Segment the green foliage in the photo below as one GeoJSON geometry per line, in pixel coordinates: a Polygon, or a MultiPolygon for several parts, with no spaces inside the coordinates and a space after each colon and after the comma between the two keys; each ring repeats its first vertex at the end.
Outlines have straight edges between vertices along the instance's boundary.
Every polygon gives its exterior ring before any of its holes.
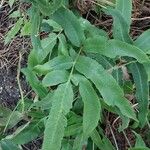
{"type": "Polygon", "coordinates": [[[5,38],[5,44],[8,44],[15,36],[19,31],[23,22],[23,20],[24,19],[20,18],[18,20],[11,29],[10,29],[5,38]]]}
{"type": "MultiPolygon", "coordinates": [[[[81,150],[85,147],[90,150],[93,145],[93,150],[115,150],[115,148],[108,138],[104,135],[102,127],[106,122],[106,111],[112,113],[120,119],[119,124],[118,131],[123,131],[127,128],[143,128],[148,124],[149,105],[150,57],[149,59],[150,49],[149,43],[150,41],[150,34],[149,30],[146,31],[134,41],[129,35],[130,31],[132,6],[132,1],[116,0],[116,8],[109,7],[103,8],[105,13],[112,15],[113,19],[113,37],[111,40],[105,31],[94,26],[90,22],[83,18],[75,11],[68,6],[69,1],[65,0],[27,0],[32,3],[28,16],[29,19],[24,20],[21,15],[17,22],[8,33],[5,40],[6,44],[10,42],[20,30],[22,36],[30,35],[33,48],[29,54],[27,67],[22,69],[22,72],[25,76],[35,95],[33,99],[30,103],[25,102],[25,112],[21,112],[19,108],[12,112],[12,111],[2,108],[0,112],[4,115],[0,119],[0,127],[3,129],[7,123],[7,128],[12,128],[21,120],[28,122],[19,127],[15,132],[8,136],[2,135],[0,144],[3,150],[7,146],[16,149],[20,149],[21,145],[33,140],[44,135],[42,146],[42,150],[81,150]],[[127,96],[134,95],[134,102],[128,100],[127,96]],[[41,38],[41,32],[46,32],[46,37],[41,38]],[[17,119],[7,121],[10,116],[14,117],[17,119]],[[134,104],[138,104],[136,110],[134,104]]],[[[134,131],[136,138],[136,144],[129,150],[141,150],[148,149],[140,135],[134,131]]],[[[113,4],[108,0],[106,4],[113,4]]]]}
{"type": "Polygon", "coordinates": [[[81,43],[84,39],[84,33],[79,22],[79,21],[75,15],[69,10],[65,8],[60,8],[59,10],[55,12],[52,16],[53,20],[55,21],[62,26],[67,37],[71,42],[74,45],[78,47],[81,46],[81,43]]]}
{"type": "Polygon", "coordinates": [[[71,85],[69,80],[64,84],[60,85],[55,92],[53,97],[52,98],[52,105],[48,119],[46,123],[44,134],[44,138],[43,147],[44,150],[55,149],[57,149],[56,150],[61,148],[61,140],[63,139],[65,127],[67,126],[67,120],[65,116],[70,110],[72,106],[73,98],[73,96],[72,85],[71,85]]]}

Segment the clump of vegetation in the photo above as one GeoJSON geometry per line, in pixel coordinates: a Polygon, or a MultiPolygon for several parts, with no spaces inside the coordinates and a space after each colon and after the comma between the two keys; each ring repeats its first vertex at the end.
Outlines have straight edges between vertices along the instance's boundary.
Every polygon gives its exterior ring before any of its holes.
{"type": "Polygon", "coordinates": [[[11,149],[15,150],[22,149],[22,145],[27,143],[39,137],[43,139],[42,150],[80,150],[84,149],[93,150],[112,150],[119,149],[115,136],[112,131],[113,140],[115,144],[112,144],[103,131],[103,126],[110,126],[110,123],[105,121],[108,112],[116,116],[115,122],[118,122],[118,131],[125,133],[125,129],[131,129],[135,137],[135,143],[133,146],[127,138],[130,150],[149,150],[144,141],[138,132],[139,130],[149,125],[149,92],[150,70],[150,30],[146,31],[135,40],[132,39],[129,33],[130,31],[132,7],[132,0],[124,1],[125,0],[107,1],[90,1],[95,9],[98,9],[113,17],[113,38],[110,38],[105,31],[94,26],[89,21],[85,19],[74,9],[69,6],[73,3],[66,0],[27,0],[31,5],[25,14],[15,13],[18,18],[18,20],[13,28],[7,34],[5,40],[5,44],[9,43],[16,34],[21,30],[21,35],[30,35],[33,48],[29,54],[27,67],[20,70],[25,76],[35,94],[33,101],[22,96],[16,107],[13,111],[3,107],[0,110],[2,114],[2,118],[0,118],[1,144],[2,150],[11,149]],[[17,127],[12,134],[7,135],[6,131],[14,127],[17,127]],[[127,98],[130,94],[135,97],[131,101],[127,98]],[[20,126],[16,125],[22,120],[25,122],[20,126]],[[45,38],[41,37],[41,33],[45,33],[45,38]]]}

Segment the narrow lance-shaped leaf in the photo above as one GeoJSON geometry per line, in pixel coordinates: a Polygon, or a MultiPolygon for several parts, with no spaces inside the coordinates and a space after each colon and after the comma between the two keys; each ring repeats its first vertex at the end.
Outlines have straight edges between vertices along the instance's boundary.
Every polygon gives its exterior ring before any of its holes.
{"type": "Polygon", "coordinates": [[[40,36],[39,31],[41,22],[41,18],[40,13],[38,9],[36,7],[32,6],[31,13],[31,39],[33,47],[33,49],[37,51],[37,54],[41,53],[42,56],[42,48],[40,40],[40,36]]]}
{"type": "Polygon", "coordinates": [[[146,145],[141,136],[142,135],[140,135],[133,131],[134,135],[135,133],[136,139],[135,147],[146,147],[146,145]]]}
{"type": "Polygon", "coordinates": [[[62,142],[62,146],[61,150],[72,150],[72,147],[69,141],[70,140],[65,140],[62,142]]]}
{"type": "Polygon", "coordinates": [[[59,9],[62,5],[62,0],[51,0],[50,2],[46,0],[30,0],[33,4],[34,5],[39,8],[39,9],[44,15],[48,16],[52,14],[56,11],[58,10],[56,9],[59,9]]]}
{"type": "Polygon", "coordinates": [[[77,135],[74,141],[73,146],[73,150],[81,150],[82,149],[84,144],[87,145],[84,143],[86,143],[84,139],[83,138],[83,134],[78,134],[80,135],[77,135]]]}
{"type": "Polygon", "coordinates": [[[62,34],[60,34],[59,38],[58,36],[59,41],[58,50],[59,54],[61,54],[67,56],[68,56],[68,48],[66,39],[64,35],[62,34]]]}
{"type": "Polygon", "coordinates": [[[0,149],[3,150],[13,150],[11,149],[16,150],[22,150],[19,146],[15,145],[12,141],[7,139],[4,139],[0,141],[0,149]]]}
{"type": "MultiPolygon", "coordinates": [[[[148,54],[150,54],[150,43],[149,45],[150,41],[150,29],[148,30],[143,33],[134,41],[134,45],[136,45],[138,47],[144,52],[148,54]]],[[[145,63],[144,66],[148,75],[148,79],[150,82],[150,61],[149,63],[145,63]]]]}
{"type": "Polygon", "coordinates": [[[77,46],[78,47],[80,46],[85,37],[84,38],[84,33],[82,29],[78,19],[71,11],[67,9],[62,7],[63,8],[61,8],[54,13],[52,17],[54,21],[55,21],[62,26],[66,35],[73,45],[77,46]]]}
{"type": "Polygon", "coordinates": [[[67,128],[65,130],[64,135],[68,137],[68,136],[72,136],[77,135],[83,131],[83,128],[82,123],[78,123],[71,125],[67,126],[67,128]]]}
{"type": "Polygon", "coordinates": [[[80,18],[79,20],[82,27],[85,33],[85,36],[88,37],[94,37],[96,35],[107,37],[108,37],[107,33],[103,30],[98,28],[90,23],[87,19],[80,18]]]}
{"type": "MultiPolygon", "coordinates": [[[[91,53],[86,55],[95,60],[102,65],[104,69],[109,70],[112,68],[114,68],[115,64],[116,65],[115,61],[109,58],[97,53],[91,53]]],[[[122,73],[120,69],[113,69],[115,70],[112,69],[111,73],[112,75],[116,80],[120,85],[122,82],[122,73]]]]}
{"type": "Polygon", "coordinates": [[[123,17],[126,21],[128,25],[128,30],[130,27],[131,22],[132,8],[132,0],[125,0],[127,1],[123,0],[116,0],[116,9],[120,11],[123,17]]]}
{"type": "Polygon", "coordinates": [[[91,138],[96,145],[100,150],[105,150],[103,149],[108,150],[115,150],[115,149],[111,143],[106,137],[102,135],[103,137],[102,139],[98,132],[99,131],[95,130],[91,133],[91,138]]]}
{"type": "Polygon", "coordinates": [[[90,82],[84,77],[80,75],[74,75],[74,79],[75,77],[77,81],[78,79],[79,85],[79,89],[82,99],[84,103],[83,118],[83,133],[84,137],[86,137],[87,138],[92,132],[96,127],[98,124],[98,122],[100,119],[101,108],[100,101],[97,94],[93,88],[90,82]]]}
{"type": "Polygon", "coordinates": [[[15,131],[11,138],[11,140],[13,143],[21,145],[21,144],[25,144],[35,139],[40,135],[43,133],[43,129],[44,125],[43,120],[38,121],[40,122],[35,122],[33,121],[32,123],[28,123],[22,126],[15,131]]]}
{"type": "Polygon", "coordinates": [[[42,40],[41,39],[41,44],[43,49],[41,61],[43,61],[49,53],[51,55],[53,49],[56,44],[57,40],[57,34],[53,33],[51,33],[48,37],[42,40]]]}
{"type": "Polygon", "coordinates": [[[95,61],[87,57],[82,57],[84,56],[80,57],[79,58],[75,66],[75,67],[79,72],[83,74],[94,83],[97,88],[101,94],[107,104],[111,106],[117,106],[120,110],[123,115],[133,119],[136,120],[137,120],[134,112],[131,106],[127,100],[124,96],[123,90],[121,89],[115,80],[108,72],[104,70],[102,66],[95,61]]]}
{"type": "Polygon", "coordinates": [[[43,98],[47,95],[48,91],[45,87],[44,88],[41,82],[40,82],[34,72],[28,68],[23,68],[25,69],[22,69],[23,74],[25,75],[27,80],[30,84],[30,85],[32,88],[36,93],[38,95],[42,98],[43,98]]]}
{"type": "Polygon", "coordinates": [[[50,60],[46,63],[42,65],[38,65],[34,67],[34,69],[37,73],[44,74],[45,74],[53,70],[61,70],[70,69],[72,67],[73,63],[73,61],[71,57],[67,56],[60,56],[56,57],[54,59],[50,60]]]}
{"type": "Polygon", "coordinates": [[[64,134],[65,127],[67,126],[67,120],[65,116],[70,110],[72,106],[73,98],[73,93],[71,84],[70,84],[68,80],[68,82],[59,86],[55,92],[53,97],[52,98],[52,105],[49,116],[48,115],[48,120],[46,121],[46,125],[44,133],[44,139],[42,149],[45,150],[60,150],[61,146],[61,142],[63,138],[64,134]]]}
{"type": "Polygon", "coordinates": [[[124,17],[120,11],[116,9],[117,10],[109,8],[106,10],[104,10],[107,14],[112,15],[114,20],[113,23],[113,37],[116,39],[118,39],[125,42],[132,43],[133,43],[131,37],[129,35],[129,26],[124,17]]]}
{"type": "Polygon", "coordinates": [[[134,41],[134,45],[135,45],[140,48],[143,52],[148,53],[150,54],[150,29],[148,29],[148,30],[144,32],[134,41]]]}
{"type": "Polygon", "coordinates": [[[135,64],[131,64],[129,68],[130,68],[131,73],[132,73],[136,88],[136,96],[138,104],[138,108],[139,108],[138,114],[139,122],[141,127],[144,127],[145,123],[146,124],[148,112],[149,100],[149,88],[148,77],[146,72],[143,66],[144,65],[142,65],[138,63],[133,63],[135,64]]]}
{"type": "Polygon", "coordinates": [[[67,71],[63,70],[56,70],[49,72],[43,79],[42,84],[47,87],[50,86],[58,85],[59,84],[67,81],[69,77],[69,73],[67,71]]]}
{"type": "Polygon", "coordinates": [[[118,56],[125,56],[132,57],[136,59],[141,63],[148,62],[150,62],[150,60],[146,54],[140,49],[135,46],[131,45],[121,41],[117,40],[108,40],[107,42],[106,38],[99,36],[96,37],[87,39],[84,43],[84,50],[88,52],[98,53],[106,56],[112,58],[114,58],[118,56]]]}
{"type": "Polygon", "coordinates": [[[20,18],[8,32],[5,38],[5,44],[8,44],[15,36],[19,31],[23,22],[23,20],[24,19],[20,18]]]}
{"type": "Polygon", "coordinates": [[[40,30],[39,32],[41,25],[41,18],[43,17],[41,17],[39,9],[34,6],[32,6],[31,13],[31,39],[33,47],[33,49],[31,53],[32,54],[30,59],[31,63],[32,62],[34,58],[35,59],[37,60],[35,61],[37,64],[42,62],[48,54],[49,53],[51,52],[53,48],[56,43],[57,36],[55,35],[57,34],[53,34],[49,35],[49,37],[41,41],[40,38],[40,30]]]}
{"type": "Polygon", "coordinates": [[[113,28],[113,32],[114,38],[119,39],[126,42],[131,43],[132,43],[132,41],[129,35],[131,21],[132,7],[132,0],[117,0],[116,3],[116,9],[115,11],[111,11],[112,13],[113,19],[114,17],[113,28]],[[122,16],[122,20],[121,18],[122,16]]]}

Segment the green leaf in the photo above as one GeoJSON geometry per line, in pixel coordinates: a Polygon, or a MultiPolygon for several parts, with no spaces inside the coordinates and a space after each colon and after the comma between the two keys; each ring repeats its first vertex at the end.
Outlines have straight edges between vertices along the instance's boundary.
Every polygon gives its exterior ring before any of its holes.
{"type": "Polygon", "coordinates": [[[102,139],[97,130],[94,130],[91,134],[91,138],[96,145],[100,150],[105,150],[103,149],[108,150],[115,150],[115,149],[109,140],[104,136],[103,135],[103,139],[102,139]]]}
{"type": "Polygon", "coordinates": [[[39,64],[39,61],[37,55],[37,51],[33,49],[33,51],[32,49],[28,57],[28,68],[30,68],[32,70],[34,67],[35,66],[39,64]]]}
{"type": "Polygon", "coordinates": [[[62,7],[53,14],[52,19],[62,26],[67,37],[71,42],[74,45],[78,47],[80,47],[81,44],[84,39],[85,39],[83,30],[82,29],[78,19],[77,18],[73,13],[74,12],[72,12],[66,8],[64,8],[62,7]]]}
{"type": "Polygon", "coordinates": [[[43,19],[43,23],[48,23],[50,27],[52,27],[54,32],[61,32],[63,30],[61,26],[53,20],[52,19],[48,19],[48,20],[43,19]]]}
{"type": "Polygon", "coordinates": [[[36,60],[36,63],[40,63],[43,59],[43,49],[41,45],[40,34],[39,32],[41,24],[41,18],[40,11],[34,6],[32,6],[31,11],[31,40],[33,48],[31,61],[32,59],[36,60]]]}
{"type": "Polygon", "coordinates": [[[41,82],[40,82],[34,72],[28,68],[23,68],[25,69],[22,69],[23,74],[26,76],[26,80],[30,83],[30,85],[32,88],[36,93],[38,95],[42,98],[43,98],[47,95],[48,91],[45,87],[44,88],[41,82]]]}
{"type": "Polygon", "coordinates": [[[114,58],[118,56],[127,56],[132,57],[138,60],[140,63],[149,62],[150,60],[146,54],[140,49],[134,46],[121,41],[112,39],[107,41],[106,38],[99,36],[98,37],[90,38],[87,39],[84,43],[84,50],[86,50],[86,52],[98,53],[106,56],[112,58],[114,58]]]}
{"type": "Polygon", "coordinates": [[[148,29],[148,30],[144,32],[134,41],[134,45],[135,45],[140,48],[143,52],[148,53],[148,51],[150,55],[150,43],[149,45],[150,41],[150,29],[148,29]]]}
{"type": "Polygon", "coordinates": [[[131,21],[132,9],[132,0],[126,0],[128,1],[120,0],[116,0],[116,9],[120,11],[123,17],[127,23],[128,24],[128,28],[130,28],[131,21]]]}
{"type": "Polygon", "coordinates": [[[70,140],[63,140],[62,145],[62,146],[61,150],[72,150],[72,147],[69,141],[70,140]]]}
{"type": "Polygon", "coordinates": [[[4,107],[0,105],[0,127],[5,127],[8,123],[8,126],[6,127],[10,128],[14,127],[18,122],[22,120],[23,115],[19,112],[17,111],[12,112],[14,111],[12,111],[8,108],[4,107]]]}
{"type": "Polygon", "coordinates": [[[12,142],[10,140],[4,139],[0,141],[0,149],[3,150],[22,150],[22,148],[20,148],[12,142]]]}
{"type": "Polygon", "coordinates": [[[124,96],[123,90],[120,88],[114,78],[106,71],[105,71],[103,67],[94,60],[91,59],[87,57],[82,57],[84,56],[80,57],[79,58],[75,66],[76,70],[83,74],[84,75],[93,82],[101,94],[105,101],[109,106],[114,106],[118,107],[123,115],[132,119],[137,120],[134,112],[131,106],[128,101],[124,96]]]}
{"type": "Polygon", "coordinates": [[[128,23],[121,12],[119,11],[121,10],[114,9],[108,8],[110,9],[104,10],[107,14],[112,15],[114,20],[113,23],[113,37],[116,39],[118,39],[125,42],[129,43],[133,43],[131,37],[129,35],[129,27],[130,27],[128,23]]]}
{"type": "Polygon", "coordinates": [[[82,117],[81,116],[74,113],[75,112],[70,111],[68,115],[67,114],[68,123],[67,121],[68,126],[75,124],[79,124],[80,123],[81,125],[82,121],[82,117]]]}
{"type": "Polygon", "coordinates": [[[86,141],[83,139],[83,135],[82,134],[78,134],[80,135],[77,135],[74,141],[73,148],[73,150],[81,150],[83,147],[83,145],[86,145],[86,141]]]}
{"type": "Polygon", "coordinates": [[[15,18],[20,17],[21,13],[20,14],[20,10],[15,10],[17,11],[13,11],[9,16],[9,18],[15,18]]]}
{"type": "Polygon", "coordinates": [[[119,69],[112,69],[115,68],[116,64],[115,60],[113,60],[98,53],[88,53],[87,56],[95,60],[99,63],[104,67],[104,69],[108,70],[112,70],[111,73],[114,78],[115,78],[119,85],[123,84],[122,83],[122,73],[121,69],[117,68],[119,69]]]}
{"type": "Polygon", "coordinates": [[[21,144],[19,145],[25,144],[35,139],[42,134],[43,130],[42,127],[43,129],[43,125],[44,125],[42,120],[39,120],[41,121],[37,123],[37,122],[28,123],[24,125],[19,127],[13,134],[12,136],[11,134],[11,141],[16,144],[21,144]]]}
{"type": "Polygon", "coordinates": [[[70,125],[67,127],[66,127],[64,135],[68,137],[69,136],[77,135],[82,132],[83,128],[81,123],[75,123],[77,124],[70,125]]]}
{"type": "Polygon", "coordinates": [[[148,76],[148,81],[150,81],[150,61],[149,63],[145,63],[143,64],[145,69],[148,76]]]}
{"type": "Polygon", "coordinates": [[[88,137],[91,133],[97,126],[100,119],[101,108],[100,101],[97,95],[90,82],[85,78],[81,76],[80,79],[81,77],[79,84],[79,91],[81,95],[82,99],[84,103],[83,118],[83,135],[84,137],[88,137]]]}
{"type": "Polygon", "coordinates": [[[52,103],[52,99],[53,93],[51,93],[49,92],[46,97],[41,100],[36,102],[31,105],[30,104],[30,109],[33,108],[37,107],[35,108],[39,109],[40,108],[42,110],[50,110],[52,103]]]}
{"type": "Polygon", "coordinates": [[[12,7],[15,2],[15,0],[9,0],[8,2],[10,7],[12,7]]]}
{"type": "Polygon", "coordinates": [[[122,120],[121,126],[120,124],[118,130],[119,132],[123,131],[127,128],[128,128],[130,121],[130,119],[125,116],[124,116],[120,113],[121,114],[118,113],[120,117],[122,120]]]}
{"type": "Polygon", "coordinates": [[[114,38],[116,38],[129,43],[132,43],[132,41],[129,35],[130,27],[131,23],[132,7],[132,0],[126,0],[128,1],[121,0],[117,0],[116,3],[116,13],[115,11],[113,12],[112,10],[112,14],[114,18],[113,27],[113,32],[114,38]],[[118,10],[121,14],[117,13],[118,10]]]}
{"type": "Polygon", "coordinates": [[[19,19],[18,20],[14,25],[8,32],[5,38],[5,44],[8,44],[15,36],[19,31],[23,22],[23,19],[21,18],[19,19]]]}
{"type": "Polygon", "coordinates": [[[53,49],[56,44],[57,40],[57,35],[55,33],[51,33],[48,37],[42,40],[41,41],[41,45],[43,49],[43,51],[40,59],[41,59],[42,62],[46,57],[49,53],[51,55],[53,49]]]}
{"type": "Polygon", "coordinates": [[[52,98],[52,105],[49,116],[48,117],[48,121],[47,119],[44,133],[44,139],[42,149],[45,150],[50,150],[48,149],[56,150],[60,150],[61,146],[61,142],[63,138],[64,134],[65,127],[67,126],[67,120],[65,116],[65,114],[66,116],[72,107],[73,97],[73,93],[71,84],[70,84],[68,80],[68,82],[59,86],[55,92],[53,97],[52,98]]]}
{"type": "Polygon", "coordinates": [[[57,35],[53,33],[49,35],[49,37],[44,39],[44,40],[41,41],[40,38],[40,34],[41,20],[42,19],[40,13],[40,12],[37,8],[33,6],[31,12],[31,39],[34,51],[33,53],[32,51],[32,56],[34,60],[35,58],[37,63],[41,63],[45,58],[52,50],[56,43],[57,35]]]}
{"type": "Polygon", "coordinates": [[[38,65],[34,67],[34,70],[39,73],[42,74],[48,73],[49,72],[53,70],[62,70],[69,69],[71,68],[73,64],[73,59],[72,61],[71,57],[67,56],[60,56],[56,57],[53,59],[42,65],[38,65]]]}
{"type": "Polygon", "coordinates": [[[81,17],[79,20],[82,27],[85,33],[86,37],[93,37],[97,35],[101,36],[108,37],[107,33],[103,30],[98,28],[91,24],[88,20],[84,19],[81,17]]]}
{"type": "Polygon", "coordinates": [[[58,50],[59,54],[61,54],[67,56],[68,56],[68,48],[66,39],[64,35],[62,34],[60,34],[58,38],[59,40],[58,50]]]}
{"type": "Polygon", "coordinates": [[[133,131],[134,135],[135,133],[136,139],[135,147],[146,147],[145,143],[142,138],[141,135],[140,135],[133,131]]]}
{"type": "Polygon", "coordinates": [[[21,30],[21,34],[22,36],[26,36],[31,34],[31,22],[27,21],[25,21],[24,25],[21,30]]]}
{"type": "Polygon", "coordinates": [[[46,0],[29,0],[36,6],[37,6],[44,15],[48,16],[52,14],[58,9],[62,6],[62,0],[51,0],[50,2],[46,0]]]}
{"type": "Polygon", "coordinates": [[[149,148],[145,147],[138,147],[134,148],[130,148],[129,150],[150,150],[149,148]]]}
{"type": "Polygon", "coordinates": [[[84,50],[86,50],[88,52],[96,53],[100,53],[101,55],[101,51],[104,51],[106,47],[106,45],[108,41],[106,37],[100,36],[94,36],[96,37],[88,38],[84,41],[83,46],[84,50]]]}
{"type": "Polygon", "coordinates": [[[138,104],[138,116],[139,122],[141,127],[144,127],[147,121],[147,119],[149,108],[148,110],[149,104],[149,86],[148,77],[146,72],[143,66],[144,65],[142,65],[138,63],[134,63],[129,66],[131,73],[132,73],[135,84],[136,90],[136,96],[138,104]]]}
{"type": "Polygon", "coordinates": [[[43,85],[47,87],[50,86],[58,85],[59,84],[67,81],[69,76],[69,73],[67,71],[63,70],[56,70],[49,72],[44,78],[42,82],[43,85]]]}

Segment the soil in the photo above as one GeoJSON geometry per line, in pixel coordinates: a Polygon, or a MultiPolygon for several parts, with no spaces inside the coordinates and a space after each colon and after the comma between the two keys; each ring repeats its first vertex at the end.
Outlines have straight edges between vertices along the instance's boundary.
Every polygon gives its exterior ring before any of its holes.
{"type": "MultiPolygon", "coordinates": [[[[16,104],[20,98],[20,92],[18,88],[17,79],[16,80],[17,73],[16,68],[12,67],[14,68],[10,68],[8,71],[5,69],[1,69],[0,72],[0,84],[1,82],[0,89],[0,103],[10,108],[13,108],[16,104]]],[[[24,78],[22,77],[20,80],[22,87],[24,93],[27,93],[29,90],[30,89],[27,84],[24,78]]]]}
{"type": "MultiPolygon", "coordinates": [[[[11,28],[15,21],[15,19],[10,19],[8,16],[10,11],[13,10],[20,8],[18,4],[17,4],[11,8],[9,7],[7,3],[5,3],[0,11],[0,104],[1,104],[13,109],[18,101],[20,97],[20,93],[19,91],[16,76],[17,78],[17,66],[19,58],[19,51],[23,49],[23,58],[21,62],[21,67],[22,67],[26,66],[27,56],[29,51],[31,47],[30,39],[28,37],[26,38],[22,38],[18,36],[8,45],[4,45],[4,37],[10,28],[11,28]]],[[[133,3],[134,8],[133,15],[133,21],[132,25],[131,32],[132,37],[136,38],[139,35],[144,31],[150,28],[150,0],[145,0],[145,2],[142,0],[134,0],[134,5],[133,3]],[[143,4],[141,3],[144,2],[143,4]]],[[[102,15],[97,15],[95,14],[91,11],[85,12],[85,7],[83,11],[81,6],[76,7],[81,9],[79,11],[83,12],[84,11],[84,16],[89,19],[92,23],[101,28],[105,29],[109,34],[111,37],[112,27],[112,19],[110,16],[102,15]]],[[[129,147],[128,146],[127,142],[123,134],[118,133],[114,128],[113,130],[116,136],[117,142],[121,144],[117,145],[119,146],[119,150],[125,150],[125,147],[129,147]]],[[[36,150],[37,150],[41,143],[41,140],[36,140],[26,145],[24,145],[24,149],[27,150],[31,149],[36,150]]],[[[30,90],[30,88],[26,82],[23,76],[21,74],[20,82],[25,96],[30,90]]],[[[106,127],[105,126],[106,134],[111,140],[113,144],[114,142],[112,136],[110,132],[110,128],[106,127]]],[[[133,134],[132,136],[131,131],[127,130],[126,133],[129,139],[134,143],[133,138],[133,134]]],[[[142,133],[146,132],[146,129],[143,129],[142,133]]],[[[148,143],[146,144],[150,146],[150,142],[146,142],[148,143]]],[[[109,117],[109,122],[111,122],[111,120],[109,117]]],[[[88,7],[86,8],[90,8],[92,6],[88,7]]]]}

